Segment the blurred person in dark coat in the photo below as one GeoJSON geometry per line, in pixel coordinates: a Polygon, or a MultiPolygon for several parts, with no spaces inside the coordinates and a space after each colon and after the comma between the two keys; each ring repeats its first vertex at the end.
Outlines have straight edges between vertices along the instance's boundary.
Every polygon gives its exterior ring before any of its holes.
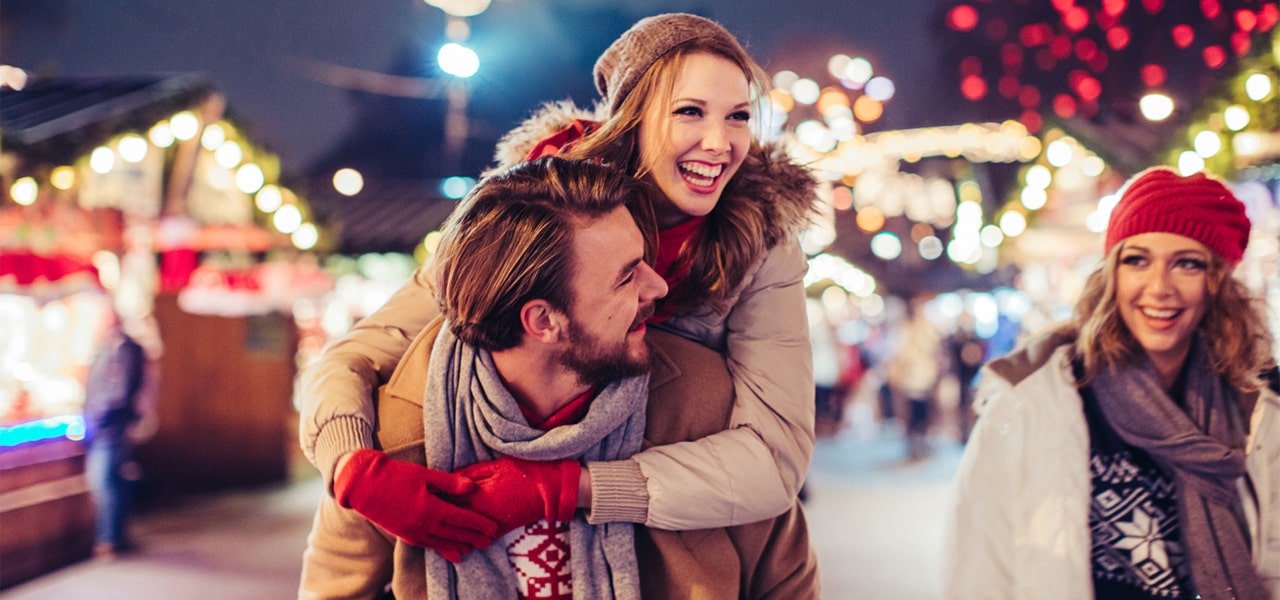
{"type": "Polygon", "coordinates": [[[130,463],[133,443],[131,432],[136,425],[143,422],[142,393],[146,382],[147,362],[143,347],[126,333],[120,315],[112,310],[105,319],[98,349],[87,378],[84,414],[87,432],[86,475],[97,510],[97,520],[94,556],[109,557],[128,548],[126,529],[131,500],[131,480],[126,471],[130,463]]]}

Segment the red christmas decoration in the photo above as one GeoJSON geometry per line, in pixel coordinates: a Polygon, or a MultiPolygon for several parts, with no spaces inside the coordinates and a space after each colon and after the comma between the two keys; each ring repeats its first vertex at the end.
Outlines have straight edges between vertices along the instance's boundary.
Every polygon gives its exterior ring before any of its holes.
{"type": "Polygon", "coordinates": [[[1268,31],[1280,21],[1280,5],[1272,3],[1266,3],[1258,13],[1258,21],[1257,28],[1261,31],[1268,31]]]}
{"type": "Polygon", "coordinates": [[[1098,50],[1097,44],[1092,39],[1086,38],[1081,38],[1076,41],[1075,46],[1075,55],[1082,61],[1087,61],[1093,57],[1098,50]]]}
{"type": "Polygon", "coordinates": [[[1219,0],[1201,0],[1200,5],[1203,13],[1207,19],[1212,20],[1218,17],[1221,12],[1221,5],[1219,0]]]}
{"type": "Polygon", "coordinates": [[[1233,52],[1237,57],[1242,56],[1248,53],[1251,47],[1251,43],[1250,34],[1244,31],[1237,31],[1232,34],[1230,40],[1233,52]]]}
{"type": "Polygon", "coordinates": [[[1166,72],[1163,66],[1153,64],[1149,64],[1142,67],[1140,71],[1140,76],[1144,84],[1150,87],[1157,87],[1164,83],[1166,76],[1166,72]]]}
{"type": "Polygon", "coordinates": [[[1252,32],[1258,23],[1258,17],[1251,11],[1247,9],[1240,9],[1235,14],[1235,20],[1238,27],[1242,32],[1252,32]]]}
{"type": "Polygon", "coordinates": [[[957,31],[969,31],[973,29],[977,26],[979,19],[978,12],[972,6],[965,4],[958,4],[949,11],[947,19],[948,26],[957,31]]]}
{"type": "Polygon", "coordinates": [[[1193,43],[1195,35],[1193,29],[1189,26],[1185,24],[1174,25],[1171,31],[1172,37],[1174,42],[1177,47],[1185,49],[1193,43]]]}
{"type": "Polygon", "coordinates": [[[1143,0],[1142,3],[1144,8],[1148,13],[1153,15],[1158,13],[1164,8],[1164,0],[1143,0]]]}
{"type": "Polygon", "coordinates": [[[1066,58],[1072,54],[1072,44],[1070,38],[1064,35],[1060,35],[1055,37],[1050,46],[1050,51],[1055,59],[1061,60],[1066,58]]]}
{"type": "Polygon", "coordinates": [[[1023,61],[1023,51],[1021,47],[1014,43],[1004,43],[1001,48],[1001,61],[1008,71],[1015,71],[1021,68],[1023,61]]]}
{"type": "Polygon", "coordinates": [[[1096,78],[1090,77],[1084,77],[1074,88],[1077,94],[1082,100],[1089,102],[1095,102],[1100,96],[1102,89],[1101,83],[1096,78]]]}
{"type": "Polygon", "coordinates": [[[1127,0],[1103,0],[1102,5],[1104,14],[1114,17],[1118,17],[1124,12],[1127,6],[1127,0]]]}
{"type": "Polygon", "coordinates": [[[1033,86],[1029,85],[1023,85],[1018,95],[1019,104],[1025,108],[1030,109],[1040,105],[1041,97],[1039,90],[1033,86]]]}
{"type": "Polygon", "coordinates": [[[961,88],[962,95],[967,99],[971,101],[976,101],[985,97],[987,93],[987,85],[984,79],[980,76],[971,74],[962,79],[961,88]]]}
{"type": "Polygon", "coordinates": [[[1052,35],[1052,28],[1046,24],[1042,23],[1037,23],[1021,27],[1019,34],[1020,40],[1024,46],[1031,47],[1035,47],[1046,43],[1052,35]]]}
{"type": "Polygon", "coordinates": [[[1089,60],[1087,64],[1090,69],[1096,73],[1101,73],[1106,70],[1109,63],[1109,59],[1105,52],[1099,51],[1089,60]]]}
{"type": "Polygon", "coordinates": [[[1013,98],[1018,95],[1021,86],[1017,78],[1012,75],[1003,75],[1000,79],[997,85],[997,89],[1001,96],[1008,98],[1013,98]]]}
{"type": "Polygon", "coordinates": [[[1068,29],[1074,32],[1078,32],[1084,29],[1089,24],[1089,14],[1087,10],[1081,7],[1073,7],[1063,14],[1063,23],[1068,29]]]}
{"type": "Polygon", "coordinates": [[[1071,96],[1064,94],[1060,94],[1054,97],[1053,106],[1054,111],[1060,118],[1072,118],[1076,113],[1076,101],[1071,96]]]}
{"type": "Polygon", "coordinates": [[[1040,131],[1043,125],[1042,119],[1038,112],[1031,110],[1025,110],[1019,117],[1019,121],[1027,128],[1029,132],[1035,133],[1040,131]]]}
{"type": "Polygon", "coordinates": [[[1226,60],[1226,54],[1222,47],[1216,45],[1205,47],[1202,54],[1205,64],[1212,69],[1217,69],[1223,66],[1226,60]]]}
{"type": "Polygon", "coordinates": [[[1130,43],[1130,34],[1127,28],[1122,26],[1118,26],[1108,30],[1106,36],[1108,45],[1115,50],[1122,50],[1130,43]]]}

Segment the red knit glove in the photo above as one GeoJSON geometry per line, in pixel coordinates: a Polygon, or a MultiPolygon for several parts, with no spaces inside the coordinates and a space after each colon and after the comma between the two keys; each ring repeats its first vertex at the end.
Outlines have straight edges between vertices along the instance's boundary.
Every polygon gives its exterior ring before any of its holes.
{"type": "Polygon", "coordinates": [[[570,520],[574,515],[578,498],[578,487],[581,465],[575,460],[535,462],[505,456],[491,461],[473,464],[455,471],[456,475],[464,476],[474,481],[478,489],[462,501],[464,505],[497,521],[500,536],[520,527],[532,524],[544,519],[553,522],[570,520]]]}
{"type": "Polygon", "coordinates": [[[497,522],[481,514],[455,504],[460,498],[446,499],[445,495],[459,497],[472,492],[477,486],[467,477],[431,469],[408,462],[391,459],[381,452],[368,449],[354,451],[333,484],[335,496],[341,506],[352,509],[370,521],[411,545],[433,549],[452,562],[457,562],[471,549],[487,547],[497,536],[497,522]]]}

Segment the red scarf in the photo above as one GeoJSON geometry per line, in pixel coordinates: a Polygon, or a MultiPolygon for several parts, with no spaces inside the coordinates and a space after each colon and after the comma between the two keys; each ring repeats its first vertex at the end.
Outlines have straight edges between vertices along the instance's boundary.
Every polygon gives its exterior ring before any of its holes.
{"type": "Polygon", "coordinates": [[[547,156],[556,155],[569,148],[596,128],[599,124],[593,121],[579,119],[575,119],[569,125],[536,143],[526,156],[525,160],[533,160],[547,156]]]}
{"type": "MultiPolygon", "coordinates": [[[[692,266],[692,257],[689,251],[695,244],[702,231],[706,216],[693,217],[682,223],[658,232],[658,247],[653,269],[666,281],[669,289],[673,289],[688,276],[692,266]]],[[[673,309],[665,300],[658,300],[656,313],[648,320],[648,323],[661,323],[674,316],[673,309]]]]}
{"type": "Polygon", "coordinates": [[[520,399],[517,397],[517,404],[530,426],[544,431],[548,431],[559,426],[578,423],[587,413],[594,398],[599,390],[593,388],[575,398],[544,419],[540,417],[520,399]]]}

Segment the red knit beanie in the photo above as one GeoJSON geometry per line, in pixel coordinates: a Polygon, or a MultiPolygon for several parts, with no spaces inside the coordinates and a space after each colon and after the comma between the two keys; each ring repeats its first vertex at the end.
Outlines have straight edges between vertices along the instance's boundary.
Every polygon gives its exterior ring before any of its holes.
{"type": "Polygon", "coordinates": [[[1247,245],[1251,226],[1243,205],[1222,182],[1199,173],[1184,178],[1164,166],[1144,170],[1132,178],[1122,188],[1121,196],[1111,215],[1105,238],[1105,252],[1109,252],[1116,243],[1130,236],[1151,232],[1173,233],[1196,240],[1230,263],[1240,262],[1247,245]]]}

